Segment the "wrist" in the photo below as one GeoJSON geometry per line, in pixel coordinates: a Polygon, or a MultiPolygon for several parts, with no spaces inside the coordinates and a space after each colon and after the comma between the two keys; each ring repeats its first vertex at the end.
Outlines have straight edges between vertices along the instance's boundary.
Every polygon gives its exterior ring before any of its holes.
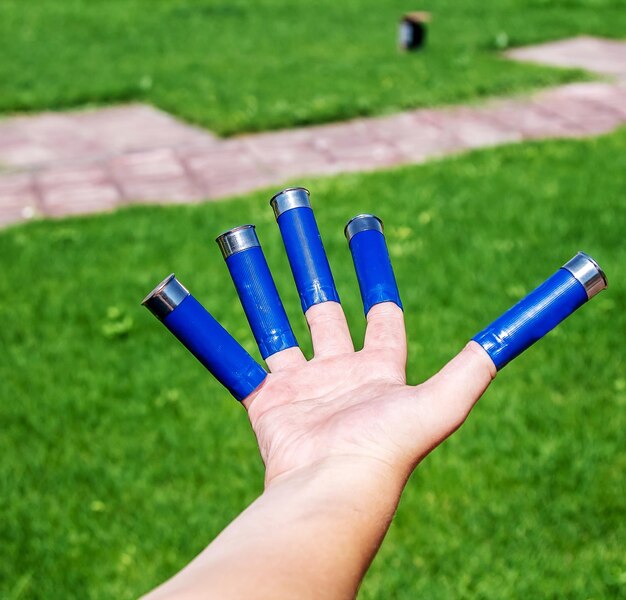
{"type": "Polygon", "coordinates": [[[266,477],[265,486],[266,491],[282,487],[301,487],[314,486],[318,484],[325,486],[329,491],[356,488],[376,488],[388,495],[395,497],[399,497],[411,471],[399,465],[373,456],[351,455],[337,455],[321,458],[311,463],[271,477],[266,477]]]}

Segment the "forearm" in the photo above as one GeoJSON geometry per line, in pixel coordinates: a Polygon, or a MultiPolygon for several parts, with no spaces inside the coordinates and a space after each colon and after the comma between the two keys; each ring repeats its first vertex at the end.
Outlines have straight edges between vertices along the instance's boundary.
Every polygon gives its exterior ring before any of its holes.
{"type": "Polygon", "coordinates": [[[187,567],[175,577],[148,596],[149,600],[164,598],[191,599],[211,597],[227,598],[353,598],[356,591],[389,526],[407,475],[373,459],[342,457],[329,459],[278,478],[187,567]]]}

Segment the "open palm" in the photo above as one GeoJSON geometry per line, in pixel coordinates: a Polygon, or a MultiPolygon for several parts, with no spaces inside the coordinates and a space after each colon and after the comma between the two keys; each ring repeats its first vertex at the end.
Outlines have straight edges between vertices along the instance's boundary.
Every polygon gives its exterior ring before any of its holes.
{"type": "Polygon", "coordinates": [[[483,349],[473,341],[439,372],[421,385],[406,385],[406,337],[402,310],[391,301],[379,304],[370,309],[363,350],[355,352],[342,307],[334,301],[312,306],[306,314],[313,342],[314,358],[308,362],[298,348],[287,349],[268,358],[267,362],[271,372],[261,387],[244,401],[266,468],[266,485],[275,478],[332,457],[368,458],[411,469],[424,456],[460,426],[475,403],[495,376],[496,369],[483,349]]]}

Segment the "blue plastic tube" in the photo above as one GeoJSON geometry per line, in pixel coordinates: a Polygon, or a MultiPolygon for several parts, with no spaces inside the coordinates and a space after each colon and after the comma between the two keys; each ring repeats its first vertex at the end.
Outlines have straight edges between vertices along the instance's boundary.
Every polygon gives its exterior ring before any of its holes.
{"type": "Polygon", "coordinates": [[[368,214],[361,214],[350,220],[345,227],[344,232],[348,241],[354,264],[366,316],[373,305],[384,302],[393,302],[402,309],[400,297],[383,232],[383,222],[378,217],[368,214]]]}
{"type": "Polygon", "coordinates": [[[250,355],[209,313],[172,274],[157,286],[142,302],[215,377],[238,400],[244,399],[264,381],[267,373],[250,355]]]}
{"type": "Polygon", "coordinates": [[[304,188],[289,188],[275,195],[270,201],[276,217],[304,312],[316,304],[329,301],[340,302],[339,298],[309,199],[309,192],[304,188]]]}
{"type": "Polygon", "coordinates": [[[254,336],[264,359],[282,350],[298,345],[259,242],[254,225],[246,225],[229,230],[216,239],[225,260],[254,336]]]}
{"type": "Polygon", "coordinates": [[[485,349],[499,370],[551,330],[596,294],[606,288],[607,282],[605,274],[595,261],[585,253],[579,252],[558,271],[473,338],[477,342],[485,349]]]}

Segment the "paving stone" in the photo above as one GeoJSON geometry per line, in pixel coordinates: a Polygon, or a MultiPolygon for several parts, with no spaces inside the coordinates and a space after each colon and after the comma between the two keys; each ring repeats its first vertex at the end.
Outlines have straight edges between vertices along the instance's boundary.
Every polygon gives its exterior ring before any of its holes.
{"type": "Polygon", "coordinates": [[[176,147],[186,145],[213,145],[218,142],[217,138],[208,131],[189,125],[160,110],[147,105],[136,104],[90,111],[80,111],[71,114],[71,120],[84,131],[88,131],[90,136],[99,140],[105,153],[111,154],[158,147],[176,147]]]}
{"type": "Polygon", "coordinates": [[[273,174],[261,173],[251,173],[245,177],[229,178],[217,178],[214,180],[206,180],[207,189],[206,198],[211,199],[217,199],[227,197],[232,195],[248,193],[263,187],[274,186],[278,189],[285,180],[273,174]]]}
{"type": "Polygon", "coordinates": [[[279,151],[283,148],[295,145],[304,144],[312,144],[317,127],[312,126],[302,128],[281,130],[262,133],[250,134],[239,136],[229,141],[235,143],[241,143],[245,145],[254,142],[274,151],[279,151]]]}
{"type": "Polygon", "coordinates": [[[345,153],[337,152],[334,156],[334,161],[331,166],[327,169],[326,173],[330,174],[365,171],[374,170],[401,164],[406,161],[400,150],[388,145],[383,145],[379,144],[370,148],[370,153],[364,152],[360,154],[356,152],[352,153],[346,151],[345,153]]]}
{"type": "Polygon", "coordinates": [[[579,115],[588,110],[591,118],[597,119],[599,115],[617,118],[618,123],[626,118],[626,85],[599,83],[579,83],[562,86],[538,94],[537,99],[546,103],[557,103],[563,101],[580,103],[579,115]]]}
{"type": "Polygon", "coordinates": [[[119,205],[121,197],[116,187],[104,184],[99,185],[95,184],[90,185],[86,184],[78,186],[42,190],[44,214],[54,216],[85,214],[110,210],[119,205]]]}
{"type": "Polygon", "coordinates": [[[207,169],[212,170],[220,170],[224,169],[231,170],[239,168],[252,167],[258,167],[259,162],[242,141],[236,140],[226,140],[216,148],[200,149],[195,148],[188,151],[186,150],[179,152],[179,156],[187,166],[189,168],[194,171],[199,171],[207,169]]]}
{"type": "Polygon", "coordinates": [[[277,177],[287,178],[313,174],[321,175],[356,170],[362,170],[397,163],[400,157],[398,151],[388,142],[377,137],[375,132],[364,119],[341,124],[310,127],[293,132],[281,132],[248,137],[244,141],[246,145],[267,170],[275,173],[277,177]]]}
{"type": "Polygon", "coordinates": [[[228,140],[213,148],[192,148],[179,151],[178,156],[188,170],[200,176],[205,173],[222,172],[235,172],[239,169],[245,170],[258,168],[258,162],[243,142],[236,140],[228,140]]]}
{"type": "Polygon", "coordinates": [[[70,118],[62,114],[46,113],[41,115],[29,117],[19,117],[0,122],[0,140],[5,140],[0,146],[0,162],[15,167],[36,167],[56,162],[80,159],[86,156],[96,154],[100,151],[97,140],[91,140],[74,124],[70,118]]]}
{"type": "Polygon", "coordinates": [[[581,98],[559,90],[541,93],[536,99],[536,104],[545,113],[555,115],[567,122],[570,133],[585,135],[598,134],[608,132],[620,125],[623,121],[622,117],[615,111],[604,108],[596,103],[590,102],[586,98],[581,98]]]}
{"type": "Polygon", "coordinates": [[[377,128],[367,119],[359,119],[340,124],[319,126],[310,128],[312,135],[312,141],[314,149],[324,155],[328,161],[322,172],[327,173],[334,173],[373,169],[396,164],[402,160],[400,153],[387,139],[379,136],[377,128]]]}
{"type": "Polygon", "coordinates": [[[91,167],[69,168],[69,167],[38,173],[35,178],[36,185],[42,200],[42,209],[44,214],[55,216],[66,214],[72,214],[89,213],[113,208],[121,201],[121,193],[110,177],[106,169],[101,166],[89,166],[91,167]]]}
{"type": "Polygon", "coordinates": [[[32,190],[33,186],[33,176],[29,173],[6,173],[4,174],[0,174],[0,194],[5,193],[18,193],[32,190]]]}
{"type": "Polygon", "coordinates": [[[104,183],[109,182],[110,178],[106,169],[100,165],[94,165],[92,166],[85,166],[63,167],[39,172],[35,177],[36,183],[40,188],[53,189],[104,183]]]}
{"type": "Polygon", "coordinates": [[[206,196],[200,191],[199,187],[184,178],[174,178],[170,179],[164,179],[152,182],[123,181],[120,185],[125,202],[151,202],[168,203],[191,202],[203,199],[206,196]]]}
{"type": "Polygon", "coordinates": [[[567,136],[571,128],[569,123],[557,114],[549,113],[542,110],[538,104],[530,100],[521,101],[507,101],[495,102],[489,105],[490,114],[493,121],[511,130],[517,131],[523,139],[532,139],[548,137],[560,137],[567,136]]]}
{"type": "Polygon", "coordinates": [[[274,172],[278,178],[309,174],[327,174],[333,165],[333,160],[327,152],[315,146],[314,141],[314,127],[292,132],[280,132],[242,137],[240,141],[255,159],[265,172],[274,172]]]}
{"type": "Polygon", "coordinates": [[[626,121],[626,83],[611,86],[612,88],[612,93],[603,97],[602,102],[620,114],[623,120],[626,121]]]}
{"type": "Polygon", "coordinates": [[[317,126],[311,128],[313,146],[332,155],[351,156],[356,155],[360,155],[361,151],[358,147],[363,145],[375,147],[375,146],[385,144],[385,141],[379,138],[375,129],[371,127],[367,120],[360,119],[337,124],[317,126]]]}
{"type": "Polygon", "coordinates": [[[31,141],[16,141],[15,143],[5,144],[0,147],[0,163],[12,167],[21,167],[23,168],[34,167],[58,160],[58,151],[45,146],[32,143],[31,141]]]}
{"type": "Polygon", "coordinates": [[[145,183],[150,183],[154,184],[159,181],[167,182],[176,179],[186,179],[187,175],[184,167],[172,148],[165,148],[140,152],[136,152],[115,157],[108,162],[110,170],[116,180],[121,185],[127,182],[138,184],[145,183]]]}
{"type": "Polygon", "coordinates": [[[380,139],[369,130],[355,130],[346,128],[331,134],[327,132],[315,140],[315,146],[324,150],[337,161],[362,161],[366,163],[371,156],[377,156],[377,161],[386,159],[397,160],[396,151],[387,140],[380,139]]]}
{"type": "Polygon", "coordinates": [[[233,189],[236,193],[255,188],[249,186],[256,186],[256,182],[272,181],[276,176],[257,160],[244,141],[236,140],[228,140],[215,148],[195,149],[188,151],[184,150],[179,152],[179,156],[192,178],[203,194],[213,199],[223,190],[233,189]],[[250,184],[245,183],[249,180],[250,184]]]}
{"type": "Polygon", "coordinates": [[[44,113],[36,116],[18,117],[0,122],[0,162],[15,167],[40,167],[48,163],[61,163],[71,161],[79,161],[138,150],[159,147],[176,147],[184,145],[198,145],[211,146],[218,143],[217,138],[208,132],[187,125],[152,107],[140,105],[132,105],[104,109],[63,113],[44,113]]]}
{"type": "Polygon", "coordinates": [[[201,188],[196,184],[173,149],[160,149],[149,151],[132,153],[116,157],[108,163],[112,174],[125,200],[132,202],[166,202],[169,198],[170,202],[188,202],[201,199],[203,195],[201,188]]]}
{"type": "Polygon", "coordinates": [[[620,41],[584,36],[522,48],[517,48],[506,52],[506,56],[512,59],[568,68],[579,68],[602,74],[620,77],[626,77],[626,43],[620,41]]]}
{"type": "Polygon", "coordinates": [[[458,139],[464,148],[475,148],[491,146],[521,140],[523,136],[518,131],[496,122],[488,116],[486,112],[474,108],[460,107],[462,108],[443,110],[438,112],[430,111],[423,116],[433,125],[458,139]]]}
{"type": "Polygon", "coordinates": [[[458,151],[464,148],[463,142],[450,131],[434,125],[430,110],[419,110],[412,112],[376,119],[373,124],[377,131],[378,137],[386,140],[398,151],[401,158],[399,162],[408,163],[422,162],[429,158],[440,156],[458,151]]]}

